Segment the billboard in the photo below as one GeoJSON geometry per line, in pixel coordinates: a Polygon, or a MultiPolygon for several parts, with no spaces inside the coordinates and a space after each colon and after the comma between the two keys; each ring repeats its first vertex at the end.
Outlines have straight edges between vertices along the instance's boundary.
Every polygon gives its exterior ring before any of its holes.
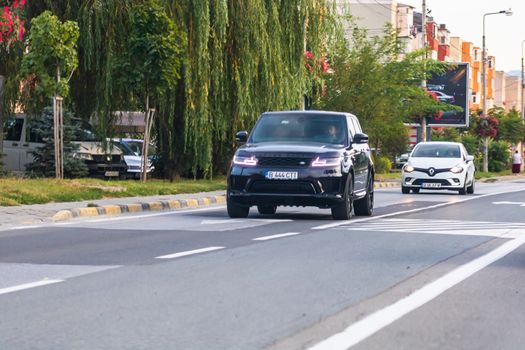
{"type": "Polygon", "coordinates": [[[451,63],[449,68],[444,72],[438,75],[433,76],[427,80],[427,88],[430,93],[442,102],[446,102],[462,108],[462,111],[455,111],[443,112],[428,118],[428,125],[433,126],[448,126],[461,127],[468,126],[469,118],[469,63],[451,63]]]}

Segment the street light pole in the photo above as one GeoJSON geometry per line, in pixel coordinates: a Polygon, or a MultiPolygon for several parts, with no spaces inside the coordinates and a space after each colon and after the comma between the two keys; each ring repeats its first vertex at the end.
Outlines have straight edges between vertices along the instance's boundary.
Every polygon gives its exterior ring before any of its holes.
{"type": "MultiPolygon", "coordinates": [[[[524,91],[525,85],[524,76],[525,72],[524,61],[524,46],[525,40],[522,40],[521,45],[521,79],[520,100],[520,109],[522,124],[523,124],[525,119],[524,108],[524,91]]],[[[523,136],[520,142],[520,155],[523,156],[524,152],[523,136]]],[[[523,168],[523,161],[521,167],[523,168]]]]}
{"type": "MultiPolygon", "coordinates": [[[[422,33],[423,47],[425,51],[424,59],[427,60],[427,47],[426,24],[426,1],[422,0],[422,33]]],[[[421,141],[426,143],[427,139],[427,116],[423,115],[420,120],[421,134],[421,141]]],[[[427,88],[426,71],[426,66],[425,68],[424,77],[421,82],[421,86],[426,92],[427,88]]]]}
{"type": "MultiPolygon", "coordinates": [[[[486,13],[483,16],[483,23],[482,46],[482,108],[482,113],[483,117],[487,117],[487,106],[486,99],[487,101],[486,91],[487,87],[486,86],[487,81],[486,76],[486,51],[485,28],[485,20],[486,16],[500,14],[504,14],[508,16],[512,15],[511,9],[496,12],[486,13]]],[[[486,136],[483,140],[483,171],[488,173],[488,139],[486,136]]]]}

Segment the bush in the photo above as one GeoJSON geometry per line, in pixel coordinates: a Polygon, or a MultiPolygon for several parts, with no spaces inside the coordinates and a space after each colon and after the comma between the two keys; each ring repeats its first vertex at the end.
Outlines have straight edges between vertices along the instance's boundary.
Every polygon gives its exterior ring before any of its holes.
{"type": "Polygon", "coordinates": [[[387,173],[391,170],[392,166],[392,164],[391,160],[387,157],[382,156],[374,160],[375,170],[375,172],[379,174],[383,174],[387,173]]]}
{"type": "Polygon", "coordinates": [[[509,150],[509,143],[502,141],[490,142],[489,147],[488,156],[489,160],[488,169],[491,172],[500,172],[510,167],[511,154],[509,150]]]}

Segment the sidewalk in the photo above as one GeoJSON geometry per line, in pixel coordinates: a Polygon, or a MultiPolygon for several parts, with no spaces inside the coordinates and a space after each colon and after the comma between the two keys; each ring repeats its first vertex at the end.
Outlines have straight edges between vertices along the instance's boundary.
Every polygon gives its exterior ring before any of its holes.
{"type": "MultiPolygon", "coordinates": [[[[72,202],[42,204],[5,207],[0,207],[0,230],[23,226],[36,225],[68,220],[80,217],[91,217],[105,215],[124,215],[128,213],[133,213],[147,211],[176,210],[186,208],[194,208],[214,205],[225,204],[225,191],[220,191],[187,194],[118,198],[72,202]]],[[[390,182],[376,182],[375,188],[400,187],[399,182],[392,181],[390,182]]]]}

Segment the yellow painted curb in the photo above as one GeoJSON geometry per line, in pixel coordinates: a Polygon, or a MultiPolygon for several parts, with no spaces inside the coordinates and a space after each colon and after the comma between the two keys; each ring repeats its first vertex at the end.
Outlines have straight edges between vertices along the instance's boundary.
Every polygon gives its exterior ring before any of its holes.
{"type": "Polygon", "coordinates": [[[211,203],[211,202],[210,198],[202,198],[203,205],[209,206],[211,203]]]}
{"type": "Polygon", "coordinates": [[[77,209],[80,217],[87,217],[98,216],[99,214],[97,208],[98,207],[89,207],[87,208],[81,208],[77,209]]]}
{"type": "Polygon", "coordinates": [[[58,212],[52,217],[53,222],[54,221],[61,221],[70,220],[73,216],[70,210],[62,210],[58,212]]]}
{"type": "Polygon", "coordinates": [[[215,196],[216,202],[218,204],[222,204],[226,203],[226,197],[224,196],[215,196]]]}
{"type": "Polygon", "coordinates": [[[196,199],[186,199],[187,206],[190,207],[195,207],[199,206],[198,200],[196,199]]]}
{"type": "Polygon", "coordinates": [[[152,202],[148,203],[149,205],[149,210],[162,210],[163,208],[163,206],[161,202],[152,202]]]}
{"type": "Polygon", "coordinates": [[[169,208],[172,209],[176,209],[181,208],[181,204],[179,200],[172,200],[168,201],[169,208]]]}
{"type": "Polygon", "coordinates": [[[121,207],[117,205],[107,205],[103,207],[105,211],[105,214],[110,215],[116,215],[121,214],[121,207]]]}
{"type": "Polygon", "coordinates": [[[137,203],[132,203],[134,204],[130,204],[126,205],[128,209],[128,212],[138,212],[142,211],[142,205],[137,203]]]}

